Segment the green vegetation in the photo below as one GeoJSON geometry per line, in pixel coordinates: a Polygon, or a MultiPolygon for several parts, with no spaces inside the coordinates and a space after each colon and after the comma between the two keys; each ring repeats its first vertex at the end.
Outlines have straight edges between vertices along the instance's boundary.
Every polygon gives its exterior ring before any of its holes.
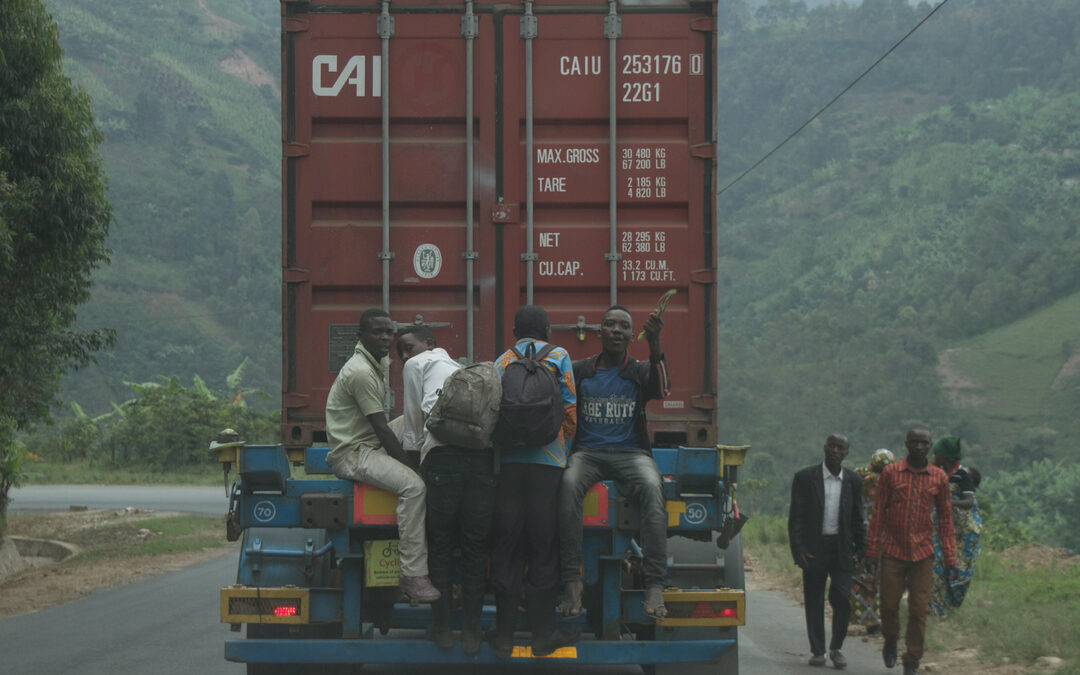
{"type": "MultiPolygon", "coordinates": [[[[917,422],[964,437],[969,462],[981,468],[988,496],[1006,472],[1023,471],[1034,461],[1065,462],[1080,439],[1080,382],[1068,365],[1080,342],[1076,313],[1080,283],[1080,47],[1080,5],[1072,0],[952,0],[866,78],[771,159],[721,195],[715,234],[722,255],[718,271],[721,435],[754,444],[743,479],[752,514],[784,512],[791,473],[818,458],[825,435],[841,429],[853,440],[849,463],[862,463],[877,446],[901,452],[904,429],[917,422]]],[[[65,384],[64,396],[95,418],[129,395],[126,383],[199,377],[217,390],[234,364],[250,357],[249,382],[276,393],[279,377],[279,4],[271,0],[154,2],[51,0],[71,76],[88,90],[107,143],[102,146],[116,221],[109,240],[115,263],[97,272],[95,295],[80,313],[80,326],[117,328],[117,346],[65,384]]],[[[868,0],[859,4],[760,0],[718,4],[718,184],[725,186],[861,73],[931,10],[904,0],[868,0]]],[[[1037,537],[1058,528],[1057,514],[1044,524],[1010,507],[1001,516],[1022,518],[1011,527],[1037,537]]],[[[1076,515],[1066,508],[1059,516],[1077,531],[1076,515]]],[[[125,456],[135,445],[97,450],[125,456]]],[[[1057,513],[1053,505],[1036,503],[1034,513],[1057,513]]]]}
{"type": "Polygon", "coordinates": [[[108,329],[75,331],[76,306],[88,298],[91,273],[108,258],[105,240],[111,217],[104,193],[105,176],[96,150],[103,137],[94,126],[88,100],[63,73],[56,26],[39,0],[9,0],[0,7],[0,309],[0,533],[2,537],[9,489],[20,481],[21,452],[12,433],[47,418],[63,373],[91,363],[94,352],[110,345],[115,335],[108,329]]]}
{"type": "Polygon", "coordinates": [[[92,418],[74,403],[76,416],[26,438],[26,448],[40,463],[36,466],[60,465],[48,473],[54,478],[76,478],[75,482],[93,481],[117,469],[122,471],[104,482],[121,483],[131,481],[159,483],[166,474],[171,482],[180,475],[199,483],[214,474],[217,466],[207,451],[208,445],[222,429],[231,428],[238,432],[243,440],[253,443],[275,442],[278,433],[277,413],[260,412],[245,405],[245,398],[259,393],[241,386],[246,361],[227,378],[230,391],[213,391],[197,376],[191,388],[182,386],[176,377],[143,384],[127,383],[137,396],[121,404],[113,404],[113,411],[92,418]]]}
{"type": "MultiPolygon", "coordinates": [[[[272,0],[184,0],[179,2],[46,0],[59,28],[66,72],[90,93],[95,117],[106,138],[102,148],[115,222],[108,241],[114,263],[96,274],[92,299],[80,311],[79,326],[116,328],[116,347],[101,354],[100,363],[65,381],[63,399],[80,403],[90,416],[102,415],[130,394],[125,382],[147,382],[164,375],[190,382],[196,374],[218,389],[235,364],[250,357],[248,381],[261,390],[277,391],[280,379],[280,243],[279,4],[272,0]]],[[[276,406],[268,400],[252,402],[265,410],[276,406]]]]}
{"type": "Polygon", "coordinates": [[[994,664],[1009,663],[1032,665],[1040,656],[1056,656],[1065,660],[1069,666],[1054,672],[1069,673],[1080,672],[1080,645],[1075,638],[1075,627],[1080,624],[1080,565],[1045,547],[1020,547],[1001,553],[984,553],[980,558],[969,594],[961,607],[946,618],[931,617],[928,623],[928,647],[940,650],[955,649],[960,645],[978,650],[981,660],[994,664]]]}
{"type": "MultiPolygon", "coordinates": [[[[774,157],[720,196],[720,336],[724,385],[718,393],[722,436],[744,438],[753,445],[745,477],[764,481],[748,495],[755,511],[783,512],[792,473],[819,458],[823,438],[836,429],[852,438],[851,463],[862,464],[878,446],[901,452],[905,428],[923,422],[939,435],[958,434],[965,438],[967,461],[981,468],[988,490],[1002,474],[1041,459],[1066,460],[1080,438],[1080,381],[1066,365],[1080,342],[1074,295],[1080,290],[1080,104],[1080,52],[1070,33],[1080,27],[1080,5],[1062,0],[1042,1],[951,2],[875,71],[774,157]]],[[[720,186],[725,185],[828,100],[821,92],[839,91],[929,11],[929,6],[882,0],[807,9],[799,3],[773,0],[750,12],[734,12],[720,22],[721,114],[720,186]]]]}

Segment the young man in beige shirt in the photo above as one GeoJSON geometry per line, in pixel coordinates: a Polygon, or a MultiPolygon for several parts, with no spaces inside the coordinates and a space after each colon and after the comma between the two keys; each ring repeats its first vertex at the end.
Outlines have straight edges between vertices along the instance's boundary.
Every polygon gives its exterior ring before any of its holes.
{"type": "Polygon", "coordinates": [[[358,342],[355,352],[338,373],[329,393],[326,408],[326,428],[331,450],[326,460],[337,477],[366,483],[394,493],[399,497],[396,512],[399,531],[400,586],[407,595],[419,602],[431,602],[439,599],[440,594],[429,581],[425,529],[425,485],[388,424],[384,406],[384,374],[389,366],[388,354],[394,339],[395,325],[386,311],[370,308],[361,315],[358,342]]]}

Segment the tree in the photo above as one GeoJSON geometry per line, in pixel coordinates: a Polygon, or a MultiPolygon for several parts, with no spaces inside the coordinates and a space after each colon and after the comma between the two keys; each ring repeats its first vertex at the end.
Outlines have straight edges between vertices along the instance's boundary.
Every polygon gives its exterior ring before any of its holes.
{"type": "Polygon", "coordinates": [[[0,4],[0,452],[14,454],[13,432],[48,417],[62,374],[92,362],[94,352],[112,344],[115,334],[110,330],[75,331],[76,307],[88,298],[92,271],[109,259],[105,241],[112,213],[104,194],[105,179],[97,148],[103,138],[94,125],[88,97],[63,75],[57,27],[40,0],[3,0],[0,4]]]}

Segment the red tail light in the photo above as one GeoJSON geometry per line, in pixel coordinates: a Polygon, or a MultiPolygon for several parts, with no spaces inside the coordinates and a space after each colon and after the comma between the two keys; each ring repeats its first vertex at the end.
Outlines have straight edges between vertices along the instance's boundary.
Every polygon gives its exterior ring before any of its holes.
{"type": "Polygon", "coordinates": [[[704,618],[730,618],[735,617],[737,613],[735,608],[727,607],[714,607],[713,603],[703,602],[699,602],[691,613],[691,618],[699,619],[704,618]]]}
{"type": "Polygon", "coordinates": [[[297,609],[295,606],[287,605],[285,606],[279,606],[275,607],[273,611],[274,615],[280,617],[284,617],[295,616],[297,613],[297,609]]]}

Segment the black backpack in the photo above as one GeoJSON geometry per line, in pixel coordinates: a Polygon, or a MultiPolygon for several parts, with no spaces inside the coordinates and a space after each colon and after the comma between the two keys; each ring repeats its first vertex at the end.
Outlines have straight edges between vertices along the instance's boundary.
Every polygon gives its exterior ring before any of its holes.
{"type": "Polygon", "coordinates": [[[502,378],[502,397],[493,442],[495,448],[504,452],[513,452],[546,445],[557,438],[564,418],[561,388],[556,375],[544,365],[543,360],[554,348],[550,343],[535,353],[535,344],[530,344],[524,354],[513,348],[516,359],[506,366],[502,378]]]}

